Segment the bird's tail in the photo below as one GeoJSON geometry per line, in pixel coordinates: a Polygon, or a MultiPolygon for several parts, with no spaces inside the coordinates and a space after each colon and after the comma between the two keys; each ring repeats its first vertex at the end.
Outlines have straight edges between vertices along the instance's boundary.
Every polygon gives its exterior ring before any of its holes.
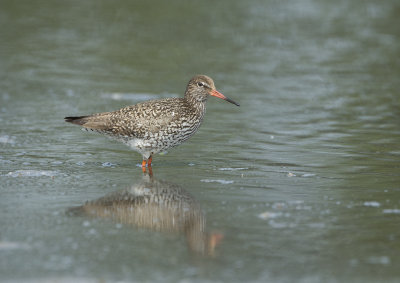
{"type": "Polygon", "coordinates": [[[74,124],[80,125],[84,125],[88,120],[87,118],[90,116],[76,116],[74,117],[65,117],[65,122],[68,122],[74,124]]]}
{"type": "Polygon", "coordinates": [[[106,131],[110,128],[109,121],[109,113],[99,113],[99,114],[84,116],[68,117],[64,117],[65,121],[74,124],[79,125],[87,129],[95,130],[100,131],[106,131]]]}

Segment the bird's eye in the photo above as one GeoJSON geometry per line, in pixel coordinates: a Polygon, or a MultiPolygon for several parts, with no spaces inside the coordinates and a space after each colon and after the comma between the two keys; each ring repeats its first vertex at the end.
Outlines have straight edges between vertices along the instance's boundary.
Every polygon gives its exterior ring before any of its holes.
{"type": "Polygon", "coordinates": [[[204,87],[206,85],[202,82],[199,82],[196,84],[200,87],[204,87]]]}

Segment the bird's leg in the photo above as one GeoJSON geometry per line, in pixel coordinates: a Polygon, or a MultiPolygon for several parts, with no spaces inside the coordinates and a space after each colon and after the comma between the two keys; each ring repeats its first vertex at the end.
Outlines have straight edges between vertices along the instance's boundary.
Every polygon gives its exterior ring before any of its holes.
{"type": "Polygon", "coordinates": [[[142,170],[144,174],[146,171],[146,162],[147,164],[146,160],[143,160],[142,163],[142,170]]]}
{"type": "Polygon", "coordinates": [[[147,161],[147,163],[149,174],[152,178],[153,175],[152,168],[151,164],[152,162],[152,156],[150,156],[147,161]]]}
{"type": "Polygon", "coordinates": [[[151,165],[152,161],[152,156],[151,156],[146,160],[147,159],[143,159],[142,164],[142,169],[143,173],[146,173],[146,164],[149,170],[150,175],[152,175],[152,169],[151,165]]]}
{"type": "Polygon", "coordinates": [[[148,168],[148,173],[152,178],[153,174],[151,165],[152,159],[151,155],[147,160],[145,158],[142,162],[142,172],[145,173],[146,173],[146,164],[148,168]]]}

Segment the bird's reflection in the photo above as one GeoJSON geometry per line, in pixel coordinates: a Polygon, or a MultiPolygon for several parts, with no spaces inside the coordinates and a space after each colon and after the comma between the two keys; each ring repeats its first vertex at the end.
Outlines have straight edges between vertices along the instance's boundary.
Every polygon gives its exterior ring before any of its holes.
{"type": "Polygon", "coordinates": [[[161,180],[157,180],[150,174],[143,174],[142,180],[126,189],[113,192],[98,199],[86,202],[84,205],[69,209],[69,214],[78,215],[84,215],[103,218],[108,218],[121,223],[164,233],[173,233],[184,234],[189,248],[193,252],[206,255],[213,255],[216,247],[223,237],[221,233],[208,233],[206,230],[206,219],[199,204],[186,190],[175,184],[161,180]]]}

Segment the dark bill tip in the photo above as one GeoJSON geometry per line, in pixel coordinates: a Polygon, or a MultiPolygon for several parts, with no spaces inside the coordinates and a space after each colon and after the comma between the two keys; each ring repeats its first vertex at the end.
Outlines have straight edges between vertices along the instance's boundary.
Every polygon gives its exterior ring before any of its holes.
{"type": "Polygon", "coordinates": [[[240,106],[240,104],[228,98],[225,99],[225,100],[237,106],[240,106]]]}

